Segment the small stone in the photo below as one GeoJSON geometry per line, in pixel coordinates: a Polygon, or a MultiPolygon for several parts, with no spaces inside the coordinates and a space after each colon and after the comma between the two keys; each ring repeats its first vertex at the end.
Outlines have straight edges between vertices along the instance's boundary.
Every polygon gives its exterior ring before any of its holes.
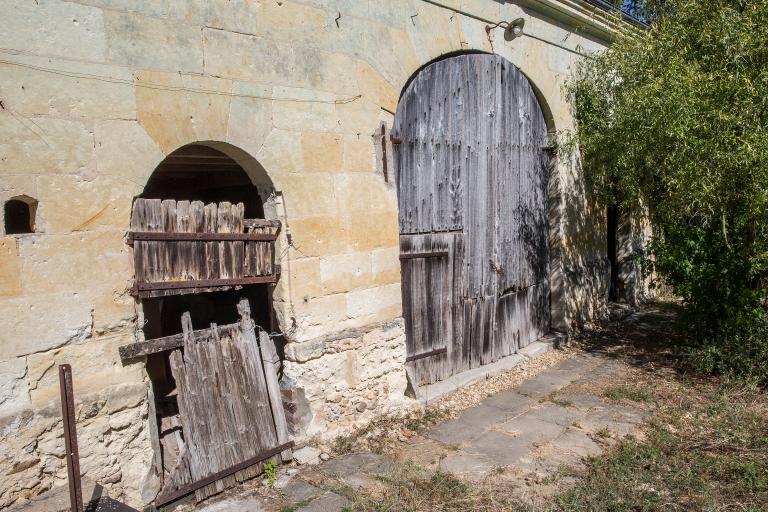
{"type": "Polygon", "coordinates": [[[29,458],[31,459],[21,461],[17,461],[13,466],[10,471],[7,472],[6,475],[12,475],[26,470],[35,466],[40,462],[40,458],[29,458]]]}
{"type": "Polygon", "coordinates": [[[324,452],[320,454],[320,458],[322,461],[326,461],[330,459],[330,455],[324,452]]]}
{"type": "Polygon", "coordinates": [[[320,457],[321,452],[319,449],[312,447],[304,447],[293,452],[293,457],[298,465],[315,465],[320,463],[320,457]]]}
{"type": "Polygon", "coordinates": [[[290,468],[286,470],[286,474],[289,476],[295,476],[297,473],[298,475],[299,470],[295,468],[290,468]]]}
{"type": "Polygon", "coordinates": [[[367,403],[365,402],[360,402],[356,407],[357,411],[362,413],[363,412],[367,409],[367,403]]]}

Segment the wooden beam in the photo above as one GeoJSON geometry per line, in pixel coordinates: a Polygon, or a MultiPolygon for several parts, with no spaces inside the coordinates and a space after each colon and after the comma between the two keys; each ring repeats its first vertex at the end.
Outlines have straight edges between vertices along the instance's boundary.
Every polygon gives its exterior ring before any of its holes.
{"type": "MultiPolygon", "coordinates": [[[[132,360],[152,354],[176,349],[182,347],[184,342],[184,333],[178,333],[178,334],[157,338],[122,346],[118,348],[121,359],[124,362],[132,360]]],[[[210,336],[211,332],[210,328],[191,331],[194,337],[203,337],[210,336]]],[[[239,327],[239,324],[231,324],[216,327],[220,334],[239,327]]]]}
{"type": "Polygon", "coordinates": [[[281,221],[277,220],[265,219],[244,219],[243,222],[244,226],[253,228],[260,227],[268,227],[277,228],[281,227],[281,221]]]}
{"type": "MultiPolygon", "coordinates": [[[[267,389],[278,442],[285,443],[289,441],[289,434],[281,394],[278,377],[280,362],[274,343],[268,334],[264,330],[259,330],[259,343],[266,380],[267,389]]],[[[284,450],[281,455],[283,462],[289,462],[292,458],[292,452],[289,450],[284,450]]]]}
{"type": "Polygon", "coordinates": [[[409,356],[406,358],[406,362],[410,362],[421,359],[435,356],[447,353],[447,347],[437,349],[430,351],[422,353],[409,356]]]}
{"type": "Polygon", "coordinates": [[[147,292],[158,290],[173,290],[198,288],[202,289],[207,288],[216,288],[260,284],[272,284],[277,282],[279,278],[279,272],[270,275],[239,278],[175,281],[149,282],[137,282],[131,291],[132,295],[144,298],[149,296],[147,292]]]}
{"type": "Polygon", "coordinates": [[[158,496],[155,500],[155,507],[161,507],[165,505],[210,484],[270,458],[286,450],[293,448],[295,442],[291,441],[259,454],[227,469],[181,487],[175,491],[167,494],[158,496]]]}
{"type": "Polygon", "coordinates": [[[399,258],[402,260],[409,259],[432,258],[446,257],[449,255],[448,251],[435,251],[433,252],[422,252],[406,254],[401,254],[399,258]]]}

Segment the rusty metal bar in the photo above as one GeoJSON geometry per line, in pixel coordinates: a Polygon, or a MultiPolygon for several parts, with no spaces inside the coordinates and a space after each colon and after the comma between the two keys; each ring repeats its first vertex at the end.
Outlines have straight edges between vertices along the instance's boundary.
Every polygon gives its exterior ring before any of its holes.
{"type": "Polygon", "coordinates": [[[132,245],[134,241],[275,241],[278,235],[271,233],[188,233],[166,232],[128,232],[127,244],[132,245]]]}
{"type": "Polygon", "coordinates": [[[382,121],[381,128],[381,135],[382,157],[382,169],[385,183],[388,183],[388,172],[387,151],[386,130],[386,126],[382,121]]]}
{"type": "Polygon", "coordinates": [[[199,288],[213,288],[217,287],[277,283],[279,276],[279,272],[272,275],[241,278],[211,279],[205,280],[170,281],[156,282],[139,282],[134,285],[131,293],[135,296],[143,298],[147,296],[146,292],[157,290],[169,290],[199,288]]]}
{"type": "Polygon", "coordinates": [[[63,363],[59,368],[59,375],[61,395],[62,415],[63,422],[67,469],[71,508],[71,512],[83,512],[82,486],[80,473],[79,456],[76,428],[76,422],[71,366],[63,363]]]}
{"type": "Polygon", "coordinates": [[[409,356],[406,359],[406,363],[429,357],[431,357],[447,353],[447,349],[445,346],[444,348],[438,349],[409,356]]]}
{"type": "Polygon", "coordinates": [[[408,259],[427,258],[433,258],[446,257],[449,255],[448,251],[436,251],[432,252],[423,252],[406,254],[402,254],[398,257],[402,260],[408,259]]]}
{"type": "Polygon", "coordinates": [[[282,451],[293,448],[295,442],[291,441],[261,453],[252,458],[248,459],[225,470],[213,474],[195,482],[185,485],[174,491],[163,495],[159,495],[155,500],[155,507],[160,507],[178,499],[216,481],[231,475],[281,453],[282,451]]]}

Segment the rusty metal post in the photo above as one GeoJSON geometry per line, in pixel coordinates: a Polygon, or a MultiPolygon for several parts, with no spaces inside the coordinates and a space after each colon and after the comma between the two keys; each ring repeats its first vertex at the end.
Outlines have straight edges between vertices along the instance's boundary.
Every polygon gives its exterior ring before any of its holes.
{"type": "Polygon", "coordinates": [[[59,367],[59,374],[61,395],[62,413],[64,432],[67,468],[71,507],[71,512],[83,512],[82,490],[77,439],[71,365],[62,363],[59,367]]]}
{"type": "Polygon", "coordinates": [[[388,172],[387,149],[386,130],[386,126],[383,121],[381,124],[381,135],[382,163],[382,167],[383,175],[385,183],[388,183],[388,172]]]}

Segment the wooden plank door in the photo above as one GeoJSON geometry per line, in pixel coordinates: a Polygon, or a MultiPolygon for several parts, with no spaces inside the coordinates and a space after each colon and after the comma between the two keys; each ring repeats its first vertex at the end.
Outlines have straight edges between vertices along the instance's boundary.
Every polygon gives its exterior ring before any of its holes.
{"type": "Polygon", "coordinates": [[[491,362],[512,353],[546,333],[549,328],[549,265],[547,211],[547,131],[544,117],[530,83],[515,66],[497,55],[469,54],[444,59],[424,68],[409,84],[400,101],[392,132],[399,143],[394,146],[399,208],[403,302],[409,359],[444,344],[447,354],[436,354],[410,366],[418,384],[439,380],[457,372],[491,362]],[[417,263],[408,255],[442,243],[451,256],[417,263]]]}
{"type": "Polygon", "coordinates": [[[170,365],[177,387],[177,397],[183,436],[183,445],[178,460],[156,501],[156,505],[160,506],[192,492],[198,501],[222,491],[236,483],[260,474],[263,462],[272,457],[290,460],[292,443],[288,440],[288,431],[279,391],[276,366],[277,356],[271,340],[265,334],[257,337],[247,300],[242,300],[237,307],[241,317],[240,323],[194,331],[189,313],[185,313],[181,320],[184,330],[182,345],[170,353],[170,365]]]}

